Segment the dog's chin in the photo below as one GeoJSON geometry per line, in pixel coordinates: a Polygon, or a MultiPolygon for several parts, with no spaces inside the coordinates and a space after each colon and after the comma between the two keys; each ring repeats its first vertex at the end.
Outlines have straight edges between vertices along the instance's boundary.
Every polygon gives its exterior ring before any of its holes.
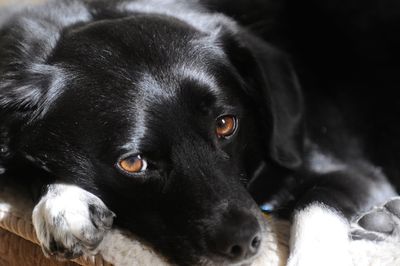
{"type": "Polygon", "coordinates": [[[261,243],[260,250],[259,252],[250,258],[238,261],[232,261],[228,259],[218,256],[212,255],[207,257],[205,256],[199,258],[195,264],[197,266],[245,266],[249,266],[253,264],[256,260],[258,260],[261,255],[261,251],[264,246],[265,246],[264,243],[261,243]]]}

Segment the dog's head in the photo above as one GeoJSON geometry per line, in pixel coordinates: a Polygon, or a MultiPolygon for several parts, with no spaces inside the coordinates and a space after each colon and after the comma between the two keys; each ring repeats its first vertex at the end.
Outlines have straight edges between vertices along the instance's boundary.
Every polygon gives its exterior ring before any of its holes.
{"type": "Polygon", "coordinates": [[[257,174],[260,163],[265,162],[291,169],[301,165],[301,97],[293,72],[286,58],[279,52],[240,28],[224,16],[208,14],[204,11],[178,10],[138,4],[124,5],[112,10],[104,7],[103,13],[97,4],[90,8],[75,3],[75,11],[64,25],[53,16],[53,21],[37,15],[12,23],[1,31],[0,57],[7,59],[1,62],[0,104],[4,120],[3,127],[16,133],[6,138],[10,151],[7,159],[25,157],[34,160],[35,164],[63,181],[74,183],[100,196],[117,215],[117,224],[130,230],[179,264],[204,263],[246,263],[256,257],[265,233],[265,225],[257,206],[245,188],[246,182],[257,174]]]}

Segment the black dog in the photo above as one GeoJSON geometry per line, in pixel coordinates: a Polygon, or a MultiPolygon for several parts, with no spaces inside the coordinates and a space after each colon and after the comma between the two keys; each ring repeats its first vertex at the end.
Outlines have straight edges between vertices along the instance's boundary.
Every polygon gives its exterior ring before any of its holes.
{"type": "MultiPolygon", "coordinates": [[[[313,28],[303,30],[311,16],[298,23],[294,5],[276,9],[278,14],[289,14],[282,23],[283,27],[269,34],[268,27],[253,28],[261,10],[248,21],[241,11],[225,1],[200,3],[193,1],[70,1],[55,2],[14,14],[0,26],[0,146],[0,168],[8,178],[36,174],[47,186],[33,213],[33,220],[44,251],[55,256],[72,258],[96,247],[111,224],[116,213],[115,225],[129,229],[177,264],[249,264],[264,244],[263,237],[268,229],[256,203],[268,203],[285,215],[293,215],[291,265],[350,265],[351,259],[346,254],[348,222],[374,205],[396,195],[386,176],[396,176],[399,146],[397,119],[399,111],[390,86],[395,84],[391,62],[386,65],[388,81],[382,85],[383,76],[367,79],[366,74],[375,73],[373,68],[354,65],[356,53],[330,50],[323,54],[308,54],[316,51],[320,53],[340,42],[329,34],[314,37],[313,28]],[[292,52],[304,87],[301,93],[298,80],[286,55],[268,44],[266,39],[292,52]],[[224,11],[257,32],[251,32],[215,10],[224,11]],[[325,48],[304,45],[303,37],[321,41],[325,48]],[[349,64],[340,61],[347,56],[353,59],[349,64]],[[359,72],[345,75],[355,69],[359,72]]],[[[389,211],[381,214],[369,213],[359,223],[370,230],[387,232],[374,223],[376,216],[390,218],[389,211]]],[[[357,229],[356,237],[382,235],[357,229]]],[[[398,209],[397,200],[389,204],[398,209]]],[[[269,9],[269,2],[261,7],[269,9]]]]}

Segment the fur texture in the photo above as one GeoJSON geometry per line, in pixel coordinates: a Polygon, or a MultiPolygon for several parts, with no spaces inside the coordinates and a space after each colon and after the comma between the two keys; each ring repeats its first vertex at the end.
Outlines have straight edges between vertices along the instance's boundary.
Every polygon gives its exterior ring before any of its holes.
{"type": "MultiPolygon", "coordinates": [[[[398,50],[389,48],[400,42],[394,38],[377,38],[381,30],[396,33],[395,13],[400,9],[382,6],[382,12],[372,19],[369,15],[376,1],[367,2],[357,13],[366,16],[350,16],[330,1],[322,3],[310,0],[302,4],[286,1],[273,8],[282,19],[269,31],[265,20],[257,21],[263,11],[275,6],[270,2],[237,1],[232,6],[224,1],[158,1],[154,0],[106,1],[63,0],[15,11],[0,23],[0,174],[24,184],[33,183],[25,176],[37,176],[42,190],[33,218],[44,247],[57,256],[70,258],[82,254],[72,246],[87,246],[86,236],[76,243],[68,240],[71,234],[82,236],[80,230],[97,216],[90,216],[87,211],[93,198],[80,196],[90,193],[116,214],[115,225],[131,231],[173,263],[184,265],[198,264],[239,265],[254,262],[268,241],[265,236],[271,227],[259,211],[258,204],[273,206],[276,215],[294,219],[291,265],[309,265],[314,238],[323,239],[322,234],[329,236],[320,247],[327,255],[333,247],[325,243],[343,244],[348,223],[372,207],[396,195],[398,180],[398,115],[397,90],[398,50]],[[309,223],[319,224],[328,221],[343,234],[326,234],[323,226],[310,228],[309,223]],[[136,162],[141,159],[141,171],[130,172],[121,168],[121,161],[136,162]],[[64,193],[78,202],[76,209],[56,200],[65,198],[64,193]],[[225,126],[228,118],[233,120],[230,134],[220,135],[218,129],[225,126]],[[258,8],[249,20],[241,11],[254,9],[253,2],[258,8]],[[83,213],[82,223],[77,223],[68,213],[83,213]],[[68,184],[62,189],[54,195],[53,184],[68,184]],[[316,32],[313,22],[325,26],[326,31],[316,32]],[[69,216],[64,222],[55,224],[54,220],[69,216]],[[366,42],[356,42],[350,37],[355,35],[366,42]],[[56,211],[55,203],[62,205],[62,212],[56,211]],[[338,14],[340,21],[334,19],[328,14],[338,14]],[[327,206],[323,210],[314,206],[327,206]]],[[[372,224],[367,231],[380,230],[380,223],[372,224]]],[[[91,247],[98,241],[88,241],[91,247]]]]}

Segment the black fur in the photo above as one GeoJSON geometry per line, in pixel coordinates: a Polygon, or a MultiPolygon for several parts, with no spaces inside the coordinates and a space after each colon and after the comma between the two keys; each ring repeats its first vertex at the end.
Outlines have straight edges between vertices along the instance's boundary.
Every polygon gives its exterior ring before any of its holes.
{"type": "MultiPolygon", "coordinates": [[[[261,8],[250,19],[243,14],[243,10],[225,1],[178,1],[171,3],[148,1],[92,1],[64,0],[17,13],[0,26],[0,175],[4,170],[9,177],[30,161],[27,172],[33,168],[47,177],[46,182],[58,180],[75,184],[97,195],[117,214],[116,225],[129,229],[176,263],[191,264],[207,259],[217,263],[239,261],[251,256],[232,257],[221,250],[220,244],[237,230],[259,235],[263,223],[256,203],[273,202],[282,214],[291,214],[294,210],[315,201],[322,201],[350,217],[378,202],[371,193],[375,187],[388,183],[385,176],[396,177],[399,142],[397,120],[399,109],[394,89],[399,83],[395,74],[398,60],[397,52],[382,51],[385,43],[359,29],[359,24],[344,13],[344,20],[325,19],[325,14],[336,12],[311,0],[306,2],[318,8],[318,12],[308,12],[307,5],[282,1],[282,7],[269,2],[236,2],[247,10],[254,10],[254,3],[261,8]],[[127,154],[142,154],[149,162],[148,171],[135,175],[125,175],[115,167],[118,159],[127,154]],[[214,129],[216,117],[227,114],[237,115],[239,122],[238,132],[229,139],[217,139],[214,129]],[[345,166],[342,170],[323,174],[310,168],[310,158],[317,152],[328,154],[345,166]],[[377,42],[369,46],[352,41],[353,30],[377,42]],[[262,10],[274,10],[278,20],[264,21],[262,10]],[[268,44],[266,40],[286,50],[293,57],[294,67],[285,53],[268,44]],[[243,22],[243,27],[216,11],[223,11],[243,22]],[[352,25],[343,36],[337,33],[343,22],[352,25]],[[299,70],[301,89],[293,67],[299,70]],[[322,31],[316,29],[314,24],[320,24],[322,31]]],[[[387,28],[384,21],[376,27],[387,28]]]]}

